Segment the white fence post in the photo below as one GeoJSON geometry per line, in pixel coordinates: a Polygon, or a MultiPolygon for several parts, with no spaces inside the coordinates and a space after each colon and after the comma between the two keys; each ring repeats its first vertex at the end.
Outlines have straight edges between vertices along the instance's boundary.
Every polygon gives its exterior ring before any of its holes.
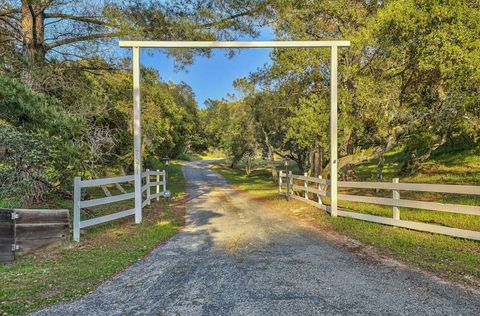
{"type": "Polygon", "coordinates": [[[151,197],[150,182],[151,182],[150,175],[150,169],[146,169],[146,178],[147,194],[147,198],[146,196],[148,203],[146,204],[150,205],[151,203],[151,197]]]}
{"type": "Polygon", "coordinates": [[[80,240],[80,208],[81,192],[81,188],[80,184],[81,182],[81,178],[79,177],[75,177],[74,180],[74,209],[73,230],[73,240],[77,242],[81,241],[80,240]]]}
{"type": "MultiPolygon", "coordinates": [[[[393,208],[393,219],[398,220],[400,220],[400,211],[399,207],[395,206],[393,208]]],[[[400,191],[398,190],[392,190],[393,194],[393,199],[400,199],[400,191]]],[[[399,178],[393,178],[392,181],[394,183],[399,183],[399,178]]]]}
{"type": "MultiPolygon", "coordinates": [[[[304,187],[305,189],[304,192],[305,190],[304,195],[305,199],[309,200],[308,199],[308,180],[305,178],[304,181],[304,187]]],[[[304,176],[305,177],[309,176],[308,175],[307,171],[306,173],[305,171],[304,176]]]]}
{"type": "MultiPolygon", "coordinates": [[[[319,180],[318,187],[319,192],[322,188],[321,183],[322,177],[320,174],[318,177],[320,181],[319,180]]],[[[321,204],[323,204],[321,195],[319,194],[317,194],[318,203],[321,204]]]]}
{"type": "Polygon", "coordinates": [[[160,178],[159,170],[157,168],[156,173],[157,171],[156,178],[156,183],[157,181],[156,188],[156,201],[159,201],[160,185],[159,186],[160,178]]]}

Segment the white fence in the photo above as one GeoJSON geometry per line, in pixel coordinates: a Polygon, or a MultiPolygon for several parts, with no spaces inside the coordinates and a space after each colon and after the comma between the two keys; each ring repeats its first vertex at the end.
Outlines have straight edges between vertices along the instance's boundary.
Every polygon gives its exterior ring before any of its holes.
{"type": "MultiPolygon", "coordinates": [[[[135,214],[135,208],[130,209],[99,217],[81,221],[81,210],[87,208],[128,200],[135,198],[135,192],[130,192],[112,196],[87,200],[82,200],[82,189],[87,188],[134,181],[134,175],[124,176],[100,179],[88,180],[83,180],[79,177],[74,178],[74,208],[73,231],[73,239],[78,242],[80,241],[80,229],[96,225],[102,223],[118,219],[135,214]]],[[[147,169],[142,175],[142,208],[150,204],[152,199],[158,200],[164,195],[167,190],[167,179],[165,175],[165,171],[151,171],[147,169]],[[154,193],[150,192],[152,187],[156,188],[154,193]],[[146,191],[146,197],[143,201],[143,195],[146,191]],[[156,177],[152,182],[152,176],[156,177]],[[162,185],[162,190],[159,189],[162,185]]]]}
{"type": "MultiPolygon", "coordinates": [[[[338,187],[345,188],[392,190],[392,198],[366,196],[346,194],[337,194],[339,200],[392,206],[393,212],[392,218],[359,213],[338,209],[338,216],[348,217],[373,222],[416,230],[442,234],[469,239],[480,240],[480,232],[437,225],[408,221],[400,219],[400,207],[455,213],[474,215],[480,215],[480,206],[464,205],[401,199],[401,191],[429,192],[471,195],[480,195],[480,186],[460,185],[423,184],[415,183],[399,183],[399,179],[393,179],[393,183],[377,182],[358,182],[338,181],[338,187]]],[[[280,172],[279,181],[279,193],[285,194],[289,197],[300,200],[314,206],[330,212],[330,207],[324,203],[322,197],[331,197],[331,193],[327,189],[331,182],[325,179],[291,174],[291,171],[287,176],[284,172],[280,172]],[[313,194],[316,199],[310,199],[309,193],[313,194]],[[317,184],[313,188],[311,184],[317,184]],[[297,184],[300,180],[302,185],[297,184]]]]}

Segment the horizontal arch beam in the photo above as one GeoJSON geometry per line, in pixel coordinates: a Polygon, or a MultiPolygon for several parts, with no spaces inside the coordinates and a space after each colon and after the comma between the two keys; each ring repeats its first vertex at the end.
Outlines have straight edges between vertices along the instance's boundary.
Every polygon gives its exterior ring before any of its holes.
{"type": "Polygon", "coordinates": [[[350,46],[350,41],[120,41],[118,46],[122,47],[157,48],[304,48],[327,47],[343,47],[350,46]]]}

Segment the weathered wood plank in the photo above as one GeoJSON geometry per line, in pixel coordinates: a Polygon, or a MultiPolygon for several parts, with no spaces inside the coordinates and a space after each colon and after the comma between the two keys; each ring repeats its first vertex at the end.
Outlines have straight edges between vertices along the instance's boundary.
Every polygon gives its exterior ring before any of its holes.
{"type": "Polygon", "coordinates": [[[17,224],[32,223],[69,223],[69,211],[65,209],[61,210],[34,210],[18,209],[13,210],[19,215],[19,218],[15,220],[17,224]]]}
{"type": "Polygon", "coordinates": [[[14,244],[14,220],[12,219],[12,215],[13,211],[10,209],[0,209],[0,264],[10,263],[15,260],[15,255],[12,249],[12,244],[14,244]]]}
{"type": "Polygon", "coordinates": [[[12,252],[8,253],[0,253],[0,264],[4,264],[12,262],[14,259],[14,253],[12,252]]]}
{"type": "Polygon", "coordinates": [[[12,262],[17,254],[24,254],[48,245],[66,241],[69,234],[69,210],[42,210],[20,209],[0,209],[0,263],[12,262]],[[13,243],[21,248],[14,252],[12,248],[13,243]],[[19,217],[12,221],[12,215],[14,211],[19,217]]]}
{"type": "Polygon", "coordinates": [[[58,223],[46,224],[42,223],[40,224],[19,224],[15,226],[16,234],[16,240],[18,241],[30,239],[38,239],[61,238],[67,238],[69,233],[69,227],[68,223],[58,223]]]}
{"type": "Polygon", "coordinates": [[[22,255],[36,250],[43,247],[55,244],[60,244],[66,242],[66,238],[47,238],[43,239],[33,239],[19,240],[15,243],[21,248],[15,253],[22,255]]]}
{"type": "Polygon", "coordinates": [[[7,223],[3,222],[5,223],[0,223],[0,240],[6,238],[6,239],[13,238],[13,223],[7,223]]]}
{"type": "Polygon", "coordinates": [[[11,251],[12,247],[13,242],[14,244],[14,239],[12,238],[4,238],[0,239],[0,253],[3,254],[8,253],[13,251],[11,251]]]}
{"type": "Polygon", "coordinates": [[[46,246],[55,243],[64,242],[68,240],[69,232],[69,211],[65,209],[63,210],[45,210],[15,209],[14,211],[19,215],[15,222],[15,244],[21,248],[14,253],[17,255],[22,255],[46,246]]]}
{"type": "Polygon", "coordinates": [[[12,211],[13,210],[9,209],[0,208],[0,223],[5,222],[11,222],[11,215],[12,211]]]}

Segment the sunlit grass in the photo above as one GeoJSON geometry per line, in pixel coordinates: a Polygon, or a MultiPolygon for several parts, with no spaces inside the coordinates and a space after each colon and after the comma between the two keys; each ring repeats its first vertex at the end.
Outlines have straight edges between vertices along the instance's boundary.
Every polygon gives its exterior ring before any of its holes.
{"type": "Polygon", "coordinates": [[[185,161],[209,160],[215,160],[224,158],[225,154],[218,150],[208,150],[210,151],[206,151],[198,153],[192,153],[190,152],[181,154],[178,159],[185,161]]]}
{"type": "Polygon", "coordinates": [[[235,185],[239,186],[241,189],[245,189],[244,185],[248,182],[248,191],[255,194],[259,196],[269,196],[278,192],[278,184],[271,181],[266,186],[266,181],[271,175],[268,170],[264,169],[257,169],[254,173],[249,176],[247,176],[243,170],[227,168],[224,167],[220,164],[213,164],[213,169],[218,171],[228,179],[235,185]]]}

